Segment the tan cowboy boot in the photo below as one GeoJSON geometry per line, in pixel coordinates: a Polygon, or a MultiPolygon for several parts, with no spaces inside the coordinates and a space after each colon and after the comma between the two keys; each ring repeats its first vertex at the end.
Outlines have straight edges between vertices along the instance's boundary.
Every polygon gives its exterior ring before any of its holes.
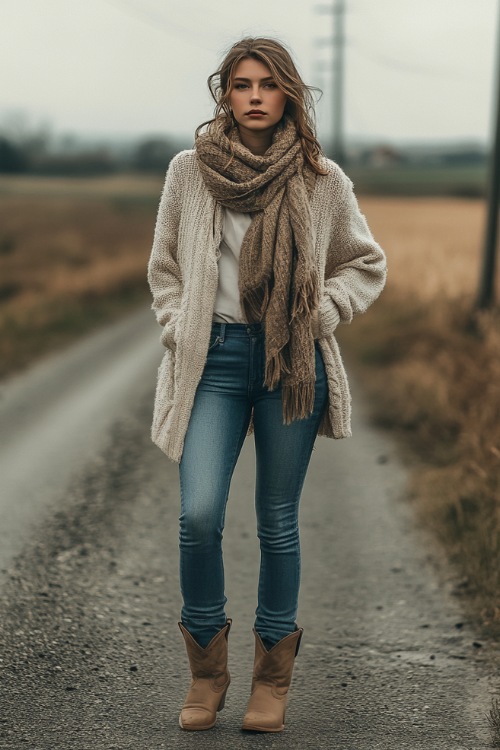
{"type": "Polygon", "coordinates": [[[291,680],[295,657],[298,652],[303,629],[299,628],[294,632],[283,638],[268,651],[254,628],[255,642],[255,655],[251,694],[242,726],[243,730],[267,732],[278,732],[284,730],[284,723],[287,695],[291,680]]]}
{"type": "Polygon", "coordinates": [[[216,722],[216,713],[224,708],[226,691],[230,683],[230,675],[227,668],[228,648],[228,634],[233,620],[228,619],[225,626],[214,636],[206,647],[202,648],[184,626],[179,622],[179,626],[184,638],[192,676],[192,681],[179,717],[180,727],[186,730],[206,730],[212,728],[216,722]]]}

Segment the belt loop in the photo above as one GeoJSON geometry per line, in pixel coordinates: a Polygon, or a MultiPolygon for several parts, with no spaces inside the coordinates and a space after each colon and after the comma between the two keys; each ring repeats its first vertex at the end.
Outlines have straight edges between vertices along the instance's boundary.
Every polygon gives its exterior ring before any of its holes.
{"type": "Polygon", "coordinates": [[[221,344],[224,343],[225,337],[225,335],[226,323],[221,323],[220,325],[220,329],[219,340],[221,344]]]}

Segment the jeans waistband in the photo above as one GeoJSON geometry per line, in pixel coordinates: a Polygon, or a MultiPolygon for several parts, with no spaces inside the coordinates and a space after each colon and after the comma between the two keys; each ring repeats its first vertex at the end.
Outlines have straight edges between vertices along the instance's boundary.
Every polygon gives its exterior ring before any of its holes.
{"type": "Polygon", "coordinates": [[[222,323],[213,321],[212,324],[212,332],[219,336],[222,341],[228,337],[243,337],[260,335],[264,335],[264,325],[261,323],[222,323]]]}

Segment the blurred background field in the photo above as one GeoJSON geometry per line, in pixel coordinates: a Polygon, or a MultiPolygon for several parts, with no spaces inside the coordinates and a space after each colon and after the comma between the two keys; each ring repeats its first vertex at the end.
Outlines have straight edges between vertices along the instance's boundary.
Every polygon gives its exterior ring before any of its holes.
{"type": "MultiPolygon", "coordinates": [[[[152,240],[156,212],[164,176],[157,173],[125,173],[86,178],[54,177],[35,175],[0,175],[0,376],[5,375],[28,364],[43,353],[67,343],[75,336],[137,305],[149,301],[146,279],[146,267],[152,240]]],[[[458,288],[470,295],[478,264],[479,237],[484,223],[484,201],[432,196],[413,198],[415,182],[404,182],[394,191],[387,174],[394,169],[378,168],[371,171],[368,178],[354,169],[349,171],[369,215],[371,224],[382,245],[392,247],[411,284],[417,284],[419,295],[429,298],[444,293],[450,298],[458,288]],[[409,192],[410,196],[402,199],[401,192],[409,192]],[[384,195],[398,192],[400,197],[384,195]]],[[[426,181],[420,179],[419,188],[425,194],[442,191],[434,189],[439,179],[428,168],[426,181]]],[[[397,287],[404,287],[405,274],[399,273],[397,287]]],[[[405,292],[414,297],[415,289],[401,289],[405,292]]],[[[473,193],[476,182],[465,183],[473,193]]],[[[393,268],[389,283],[396,284],[393,268]]]]}
{"type": "Polygon", "coordinates": [[[157,177],[103,178],[82,180],[57,178],[3,177],[0,182],[0,376],[4,376],[27,365],[46,352],[70,342],[75,337],[139,304],[146,304],[149,291],[146,280],[146,268],[162,180],[157,177]]]}

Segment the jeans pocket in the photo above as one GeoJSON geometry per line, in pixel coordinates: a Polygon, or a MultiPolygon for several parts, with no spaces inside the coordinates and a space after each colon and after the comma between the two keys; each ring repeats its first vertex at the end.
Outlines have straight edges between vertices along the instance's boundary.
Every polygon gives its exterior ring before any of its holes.
{"type": "Polygon", "coordinates": [[[219,335],[213,334],[211,334],[208,350],[208,352],[212,351],[214,349],[218,346],[220,342],[220,338],[219,335]]]}

